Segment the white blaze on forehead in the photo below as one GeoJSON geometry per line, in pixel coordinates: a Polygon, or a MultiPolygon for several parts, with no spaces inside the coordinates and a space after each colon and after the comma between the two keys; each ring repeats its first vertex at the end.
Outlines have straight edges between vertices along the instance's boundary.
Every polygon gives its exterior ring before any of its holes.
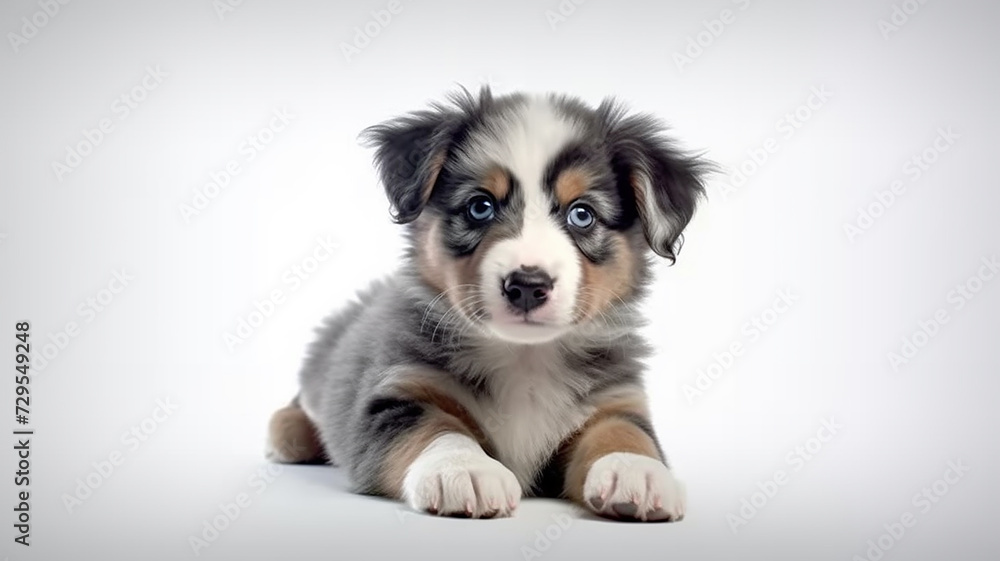
{"type": "Polygon", "coordinates": [[[504,162],[524,186],[542,188],[545,170],[552,160],[569,144],[579,138],[580,132],[563,116],[558,114],[556,108],[545,98],[536,98],[527,104],[503,137],[503,157],[500,161],[504,162]]]}
{"type": "Polygon", "coordinates": [[[541,185],[546,167],[568,144],[580,138],[580,133],[566,117],[560,115],[553,103],[546,97],[535,97],[529,99],[510,114],[502,116],[487,132],[474,133],[469,142],[470,148],[465,154],[484,170],[496,164],[505,165],[522,184],[531,183],[541,185]]]}
{"type": "MultiPolygon", "coordinates": [[[[580,137],[580,133],[566,117],[560,115],[548,99],[536,98],[530,101],[505,123],[502,132],[496,138],[482,139],[478,146],[481,155],[508,168],[520,187],[524,205],[520,230],[516,237],[496,243],[483,263],[483,281],[486,286],[493,285],[512,271],[522,266],[540,267],[555,279],[556,283],[548,304],[538,311],[539,319],[565,324],[572,320],[576,293],[581,277],[579,254],[573,241],[562,227],[561,217],[552,214],[553,198],[544,184],[546,169],[558,154],[580,137]]],[[[502,306],[501,296],[490,291],[485,297],[490,305],[502,306]]]]}

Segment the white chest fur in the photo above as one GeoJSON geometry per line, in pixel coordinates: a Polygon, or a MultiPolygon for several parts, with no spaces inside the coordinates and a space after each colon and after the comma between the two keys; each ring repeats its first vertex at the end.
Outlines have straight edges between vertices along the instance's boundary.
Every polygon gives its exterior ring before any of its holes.
{"type": "Polygon", "coordinates": [[[579,373],[572,372],[565,365],[557,347],[548,345],[533,346],[505,346],[490,351],[493,367],[488,381],[491,395],[478,400],[473,412],[484,431],[496,447],[498,459],[514,473],[525,490],[531,486],[537,473],[561,443],[584,423],[594,411],[593,407],[579,404],[577,397],[581,382],[579,373]]]}

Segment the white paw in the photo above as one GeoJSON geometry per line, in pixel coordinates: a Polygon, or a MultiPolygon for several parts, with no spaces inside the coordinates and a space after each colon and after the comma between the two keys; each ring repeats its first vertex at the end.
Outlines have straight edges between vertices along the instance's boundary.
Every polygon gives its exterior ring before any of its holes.
{"type": "Polygon", "coordinates": [[[680,521],[685,515],[685,492],[683,486],[663,463],[656,459],[631,453],[618,452],[602,456],[590,467],[584,486],[584,500],[599,515],[618,519],[650,521],[680,521]]]}
{"type": "Polygon", "coordinates": [[[410,466],[403,481],[403,498],[412,509],[442,515],[484,518],[509,516],[518,506],[521,496],[521,488],[515,475],[501,463],[488,456],[474,440],[464,435],[452,433],[440,436],[430,444],[410,466]]]}

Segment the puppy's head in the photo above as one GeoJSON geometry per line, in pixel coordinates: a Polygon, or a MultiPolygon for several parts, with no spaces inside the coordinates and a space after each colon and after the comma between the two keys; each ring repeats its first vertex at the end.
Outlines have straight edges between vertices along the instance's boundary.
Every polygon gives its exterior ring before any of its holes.
{"type": "Polygon", "coordinates": [[[675,261],[683,230],[692,217],[697,199],[703,192],[702,163],[677,151],[657,121],[642,115],[630,115],[610,99],[594,109],[568,97],[513,95],[495,98],[486,88],[476,98],[464,91],[449,102],[366,129],[365,137],[376,149],[376,161],[397,222],[413,224],[414,257],[422,279],[447,299],[457,316],[504,340],[522,343],[542,343],[608,316],[632,297],[644,278],[648,250],[675,261]]]}

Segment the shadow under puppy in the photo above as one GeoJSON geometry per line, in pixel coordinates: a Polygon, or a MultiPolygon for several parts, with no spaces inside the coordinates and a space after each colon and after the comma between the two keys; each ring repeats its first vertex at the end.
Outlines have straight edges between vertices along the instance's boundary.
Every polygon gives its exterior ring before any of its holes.
{"type": "Polygon", "coordinates": [[[653,429],[641,380],[643,359],[652,351],[636,330],[643,323],[637,307],[649,281],[653,252],[672,261],[703,188],[704,163],[677,150],[658,121],[646,115],[631,115],[611,99],[594,108],[568,96],[494,95],[485,87],[477,96],[464,91],[444,102],[365,130],[397,222],[407,225],[409,248],[400,271],[359,294],[359,299],[325,320],[300,373],[301,391],[289,406],[273,414],[268,456],[282,462],[328,461],[346,468],[357,492],[405,500],[413,509],[437,514],[486,518],[511,515],[523,496],[565,497],[605,517],[633,520],[680,520],[685,512],[684,490],[670,470],[653,429]]]}

